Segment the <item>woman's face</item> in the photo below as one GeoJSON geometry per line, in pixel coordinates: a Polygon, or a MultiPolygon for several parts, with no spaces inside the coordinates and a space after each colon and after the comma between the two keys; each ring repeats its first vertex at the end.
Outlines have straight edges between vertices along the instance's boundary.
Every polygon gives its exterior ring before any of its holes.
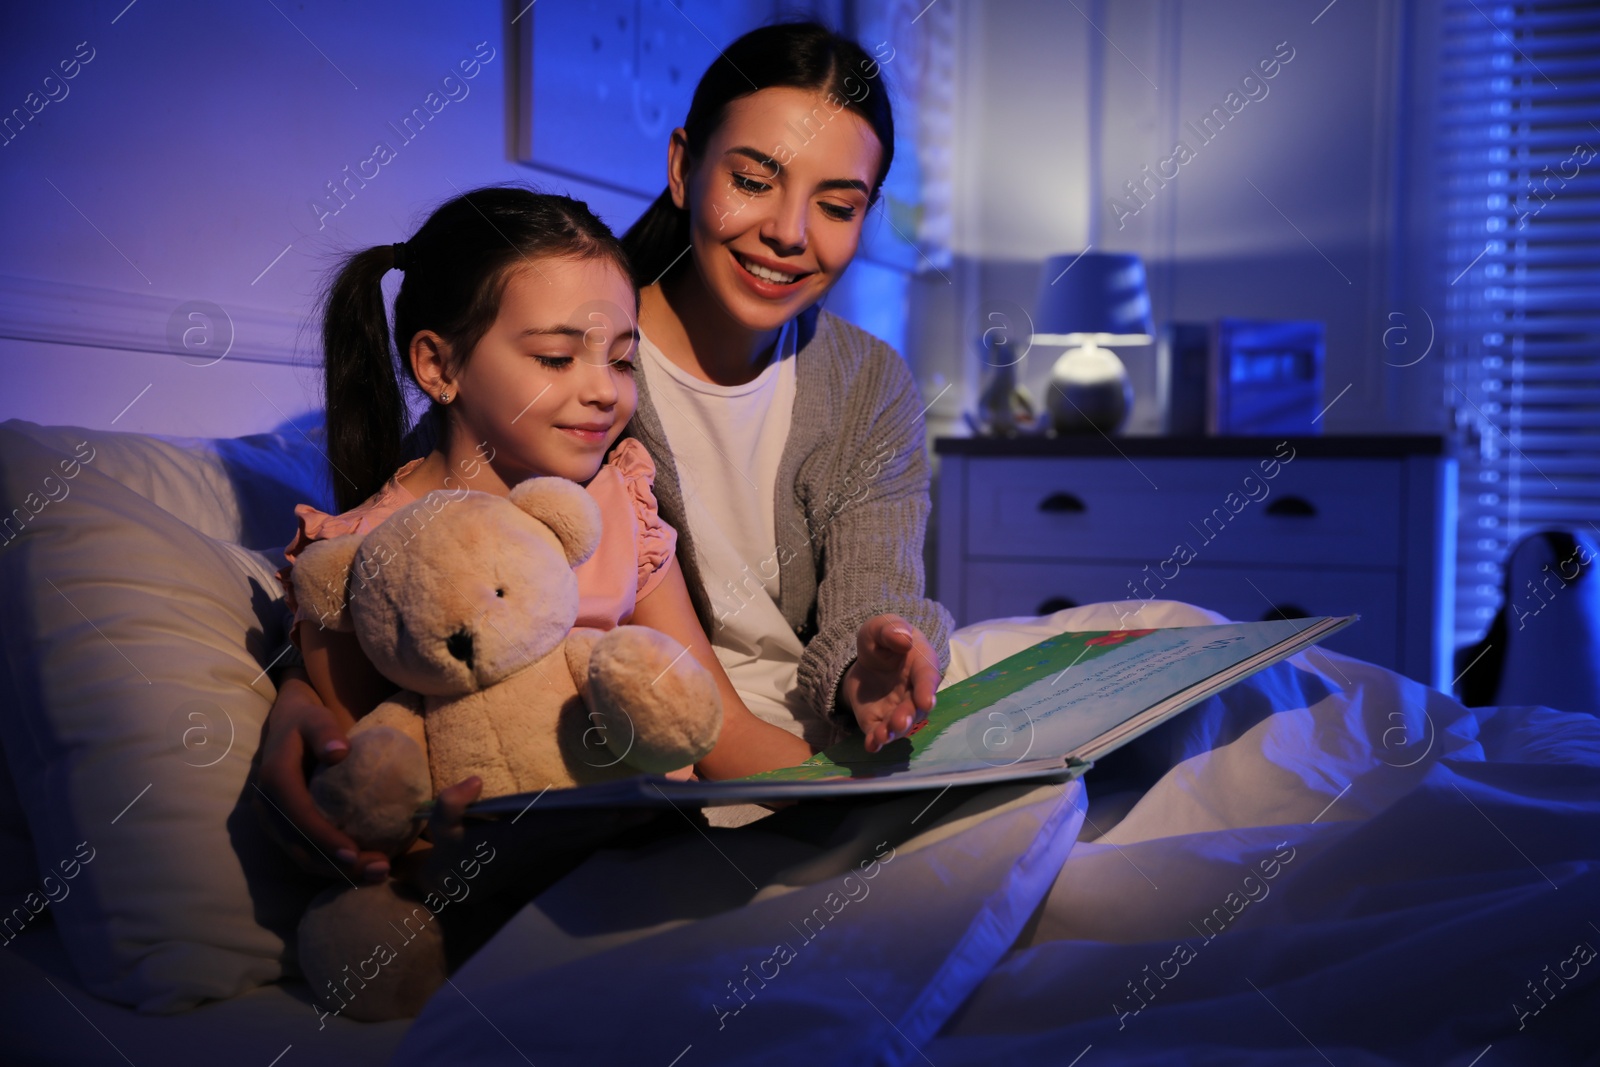
{"type": "Polygon", "coordinates": [[[607,258],[542,257],[509,275],[496,320],[481,339],[458,377],[459,398],[449,406],[457,431],[494,450],[489,461],[508,486],[533,475],[554,475],[585,483],[596,474],[608,449],[618,438],[638,405],[633,370],[637,339],[634,290],[617,265],[607,258]]]}
{"type": "Polygon", "coordinates": [[[772,331],[820,299],[848,267],[857,249],[882,151],[872,127],[859,115],[810,90],[771,87],[730,103],[702,158],[690,161],[681,131],[675,132],[669,160],[670,184],[675,204],[690,211],[693,258],[704,284],[732,318],[753,331],[772,331]]]}

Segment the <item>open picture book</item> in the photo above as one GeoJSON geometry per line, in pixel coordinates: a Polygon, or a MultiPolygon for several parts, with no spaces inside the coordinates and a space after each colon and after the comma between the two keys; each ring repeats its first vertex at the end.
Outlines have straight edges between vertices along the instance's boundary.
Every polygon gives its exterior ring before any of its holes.
{"type": "Polygon", "coordinates": [[[938,692],[935,706],[911,734],[869,754],[859,733],[797,765],[736,779],[685,781],[645,774],[606,783],[498,797],[471,805],[467,814],[477,817],[519,817],[536,803],[540,809],[725,804],[840,797],[1030,779],[1063,781],[1083,774],[1095,760],[1226,687],[1313,644],[1357,619],[1354,615],[1159,629],[1071,632],[1055,635],[938,692]]]}

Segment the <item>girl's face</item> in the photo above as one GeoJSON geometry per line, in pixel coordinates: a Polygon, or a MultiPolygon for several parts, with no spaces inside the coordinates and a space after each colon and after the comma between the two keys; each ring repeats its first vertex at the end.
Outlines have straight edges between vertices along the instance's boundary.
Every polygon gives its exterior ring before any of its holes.
{"type": "Polygon", "coordinates": [[[607,258],[544,257],[511,271],[496,320],[477,345],[455,382],[460,397],[449,406],[458,433],[467,434],[470,446],[487,445],[479,450],[508,486],[535,475],[558,476],[582,483],[589,481],[637,408],[633,363],[637,341],[635,290],[616,264],[607,258]]]}
{"type": "Polygon", "coordinates": [[[690,160],[681,130],[675,132],[669,158],[669,181],[675,203],[690,210],[693,258],[705,285],[731,317],[752,331],[772,331],[820,299],[849,265],[857,249],[882,149],[869,123],[838,101],[808,90],[770,87],[730,103],[701,160],[690,160]]]}

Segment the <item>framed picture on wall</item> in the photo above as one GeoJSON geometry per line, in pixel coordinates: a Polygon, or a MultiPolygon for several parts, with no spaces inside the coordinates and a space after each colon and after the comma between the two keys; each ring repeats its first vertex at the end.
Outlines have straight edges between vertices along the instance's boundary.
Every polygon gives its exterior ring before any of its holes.
{"type": "Polygon", "coordinates": [[[652,199],[664,189],[668,138],[687,113],[697,81],[725,44],[777,15],[776,3],[743,0],[551,0],[526,7],[513,0],[509,41],[514,42],[514,107],[508,110],[515,158],[541,170],[652,199]]]}

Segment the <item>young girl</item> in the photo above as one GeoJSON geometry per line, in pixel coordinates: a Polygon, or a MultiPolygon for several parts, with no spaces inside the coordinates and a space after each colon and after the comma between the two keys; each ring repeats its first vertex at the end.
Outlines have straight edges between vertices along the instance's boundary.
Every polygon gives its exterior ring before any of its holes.
{"type": "MultiPolygon", "coordinates": [[[[293,672],[280,690],[279,708],[300,706],[330,722],[320,751],[336,759],[348,748],[341,735],[396,688],[368,662],[353,634],[335,632],[300,614],[290,581],[294,559],[312,540],[368,531],[403,505],[433,490],[472,490],[504,496],[523,479],[544,474],[585,484],[605,518],[600,548],[575,570],[580,592],[579,625],[608,629],[625,622],[653,627],[675,638],[714,675],[726,711],[717,746],[695,768],[702,777],[731,777],[801,762],[813,751],[802,739],[751,716],[729,682],[699,625],[674,556],[676,532],[657,515],[651,455],[635,440],[618,440],[637,406],[634,366],[638,298],[621,245],[582,202],[515,188],[483,188],[441,206],[409,241],[359,252],[343,265],[327,293],[324,326],[327,456],[341,513],[332,516],[305,504],[295,508],[300,523],[279,576],[295,618],[290,637],[303,654],[305,679],[293,672]],[[401,464],[406,409],[395,367],[395,350],[408,378],[430,401],[431,452],[401,464]],[[393,309],[395,348],[391,346],[380,283],[390,268],[405,273],[393,309]]],[[[297,772],[301,759],[274,758],[274,748],[300,743],[301,730],[280,730],[267,735],[261,773],[265,796],[329,859],[376,882],[389,872],[383,856],[357,856],[352,843],[318,815],[297,772]]],[[[474,777],[445,791],[445,817],[452,820],[482,787],[474,777]]]]}

